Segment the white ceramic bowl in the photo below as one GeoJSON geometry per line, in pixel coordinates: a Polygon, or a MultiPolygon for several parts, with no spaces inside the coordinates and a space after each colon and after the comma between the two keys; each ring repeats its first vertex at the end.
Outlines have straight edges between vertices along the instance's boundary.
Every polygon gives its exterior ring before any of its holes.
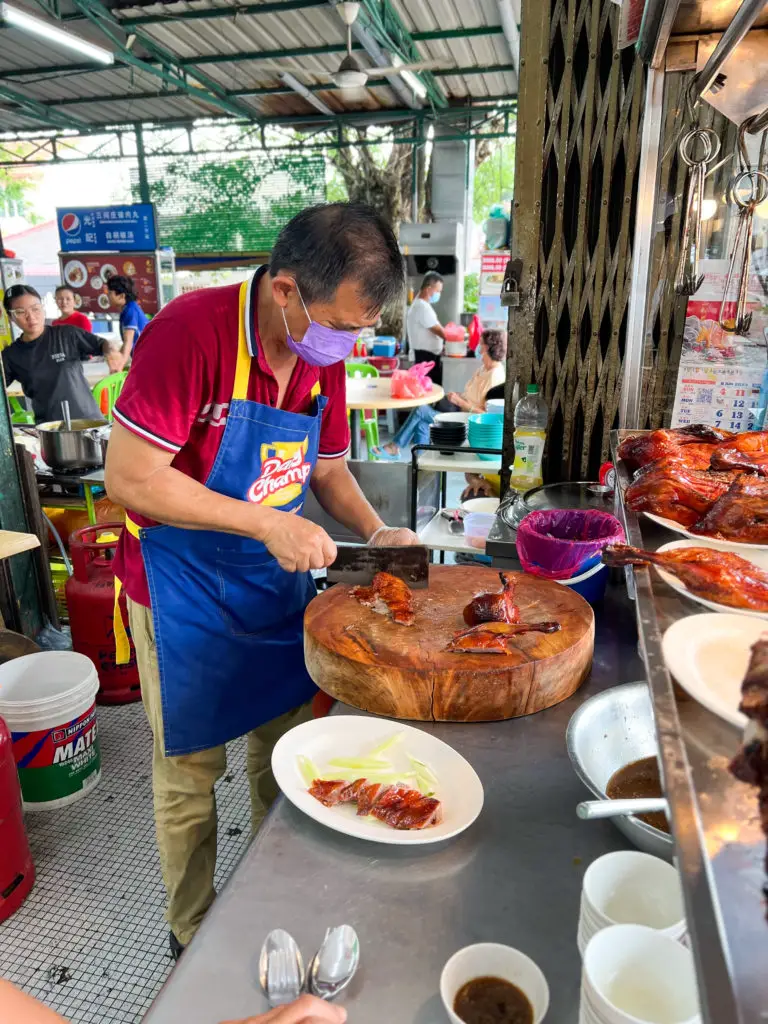
{"type": "Polygon", "coordinates": [[[681,1024],[701,1024],[696,977],[692,954],[685,946],[666,935],[641,925],[623,924],[612,926],[597,933],[588,944],[584,955],[580,1020],[581,1024],[637,1024],[640,1019],[647,1021],[675,1021],[681,1024]]]}
{"type": "Polygon", "coordinates": [[[533,1008],[534,1024],[541,1024],[549,1005],[549,988],[544,974],[533,960],[515,948],[495,943],[481,943],[466,947],[456,952],[447,962],[441,974],[440,991],[444,1006],[452,1024],[465,1024],[453,1011],[456,995],[467,982],[479,977],[495,977],[508,981],[525,993],[533,1008]]]}
{"type": "Polygon", "coordinates": [[[472,512],[495,513],[499,505],[500,499],[496,497],[481,497],[469,499],[461,503],[461,507],[468,512],[472,512]]]}
{"type": "Polygon", "coordinates": [[[443,413],[438,413],[435,417],[434,422],[454,422],[467,424],[470,414],[469,412],[447,412],[443,413]]]}

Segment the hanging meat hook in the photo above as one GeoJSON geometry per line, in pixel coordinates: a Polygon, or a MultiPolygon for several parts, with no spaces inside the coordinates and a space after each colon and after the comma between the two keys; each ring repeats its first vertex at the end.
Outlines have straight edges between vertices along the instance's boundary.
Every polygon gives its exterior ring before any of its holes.
{"type": "Polygon", "coordinates": [[[720,140],[712,129],[695,126],[681,139],[679,149],[680,157],[690,169],[685,202],[685,216],[679,260],[674,282],[675,291],[682,295],[690,295],[696,292],[703,281],[703,276],[699,276],[702,212],[707,164],[716,159],[720,149],[720,140]]]}
{"type": "Polygon", "coordinates": [[[754,213],[757,207],[768,198],[768,174],[761,170],[764,161],[767,131],[763,132],[757,166],[751,167],[746,144],[746,134],[753,119],[749,118],[739,126],[737,146],[739,169],[728,185],[728,199],[739,208],[738,220],[723,297],[720,308],[718,322],[723,330],[744,336],[750,332],[752,313],[747,313],[748,290],[751,259],[754,213]],[[734,318],[725,318],[725,312],[729,295],[737,267],[739,267],[739,282],[734,318]]]}

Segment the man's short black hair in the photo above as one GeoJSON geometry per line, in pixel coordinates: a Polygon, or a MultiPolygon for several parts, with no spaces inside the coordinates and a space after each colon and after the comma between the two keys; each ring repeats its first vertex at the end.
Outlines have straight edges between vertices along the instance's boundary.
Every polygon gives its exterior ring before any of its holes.
{"type": "Polygon", "coordinates": [[[74,289],[67,284],[60,284],[56,286],[54,293],[57,296],[64,291],[71,292],[74,296],[74,289]]]}
{"type": "Polygon", "coordinates": [[[421,291],[431,287],[436,284],[444,282],[444,277],[439,273],[435,271],[430,271],[425,274],[420,287],[421,291]]]}
{"type": "Polygon", "coordinates": [[[108,291],[118,295],[125,295],[127,301],[137,301],[138,296],[135,290],[133,279],[131,277],[122,275],[113,275],[108,278],[106,283],[108,291]]]}
{"type": "Polygon", "coordinates": [[[307,208],[292,219],[281,231],[272,250],[269,269],[273,277],[282,271],[291,273],[295,279],[305,303],[330,302],[344,280],[353,279],[368,304],[367,312],[372,316],[395,301],[402,300],[405,284],[404,263],[394,233],[386,220],[371,207],[360,203],[332,203],[307,208]]]}

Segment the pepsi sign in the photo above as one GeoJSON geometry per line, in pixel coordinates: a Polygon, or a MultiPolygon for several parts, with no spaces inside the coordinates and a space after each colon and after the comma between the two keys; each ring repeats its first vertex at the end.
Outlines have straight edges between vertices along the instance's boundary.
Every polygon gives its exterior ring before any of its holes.
{"type": "Polygon", "coordinates": [[[59,231],[61,252],[143,252],[152,251],[158,248],[155,212],[153,204],[127,204],[127,205],[92,208],[57,208],[57,220],[59,231]]]}
{"type": "Polygon", "coordinates": [[[73,212],[66,212],[61,218],[61,230],[67,235],[78,234],[81,227],[81,221],[77,214],[73,212]]]}

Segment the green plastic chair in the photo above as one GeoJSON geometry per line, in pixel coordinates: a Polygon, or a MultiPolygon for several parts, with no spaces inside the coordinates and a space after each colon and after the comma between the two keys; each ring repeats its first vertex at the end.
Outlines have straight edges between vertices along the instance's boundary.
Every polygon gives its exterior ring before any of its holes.
{"type": "Polygon", "coordinates": [[[92,394],[102,413],[109,422],[113,422],[113,408],[122,390],[128,371],[121,371],[106,376],[93,387],[92,394]]]}
{"type": "MultiPolygon", "coordinates": [[[[372,451],[373,447],[379,445],[378,414],[376,409],[364,409],[361,424],[366,442],[368,460],[375,460],[372,451]]],[[[379,370],[368,363],[356,362],[346,362],[346,373],[348,378],[380,377],[379,370]]]]}
{"type": "Polygon", "coordinates": [[[11,423],[15,425],[34,425],[35,421],[34,413],[26,408],[24,404],[18,397],[8,396],[11,414],[11,423]]]}

